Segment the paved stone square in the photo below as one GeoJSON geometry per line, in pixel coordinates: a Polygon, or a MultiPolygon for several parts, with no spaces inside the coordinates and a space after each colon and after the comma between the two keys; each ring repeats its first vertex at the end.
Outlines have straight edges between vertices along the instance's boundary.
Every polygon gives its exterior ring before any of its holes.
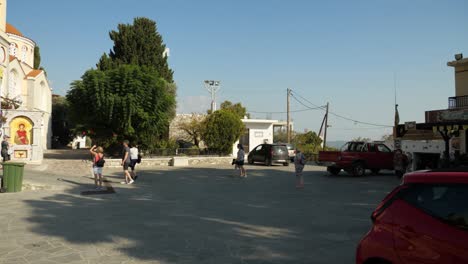
{"type": "Polygon", "coordinates": [[[45,263],[248,263],[353,263],[356,244],[370,227],[370,214],[377,204],[399,181],[394,175],[367,176],[360,178],[354,178],[346,175],[330,176],[320,167],[307,166],[305,172],[306,186],[304,190],[295,190],[293,166],[248,166],[248,179],[233,178],[234,170],[231,166],[183,168],[163,167],[142,171],[136,185],[121,185],[121,171],[106,169],[105,174],[117,193],[113,194],[82,196],[80,192],[92,188],[92,181],[85,165],[79,167],[79,161],[73,166],[82,168],[75,173],[62,173],[60,169],[37,171],[27,171],[27,179],[47,179],[49,184],[56,184],[59,188],[0,195],[0,264],[45,263]]]}

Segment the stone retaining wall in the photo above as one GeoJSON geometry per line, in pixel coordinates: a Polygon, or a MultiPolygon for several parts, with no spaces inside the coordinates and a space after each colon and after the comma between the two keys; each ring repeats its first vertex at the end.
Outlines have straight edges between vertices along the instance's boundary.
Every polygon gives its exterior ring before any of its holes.
{"type": "MultiPolygon", "coordinates": [[[[189,166],[210,165],[230,165],[232,161],[233,157],[205,157],[200,156],[196,157],[187,157],[189,166]]],[[[147,167],[168,166],[173,166],[174,162],[173,161],[174,157],[163,157],[159,158],[144,158],[138,166],[139,167],[147,167]]],[[[106,159],[105,167],[121,167],[121,159],[106,159]]]]}

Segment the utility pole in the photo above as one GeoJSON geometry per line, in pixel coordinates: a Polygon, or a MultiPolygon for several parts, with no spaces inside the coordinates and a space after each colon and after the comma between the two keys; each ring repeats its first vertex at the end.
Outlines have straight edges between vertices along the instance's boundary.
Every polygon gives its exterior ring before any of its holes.
{"type": "Polygon", "coordinates": [[[287,143],[290,143],[291,141],[291,137],[290,120],[290,101],[291,89],[289,88],[287,88],[287,143]]]}
{"type": "Polygon", "coordinates": [[[324,135],[323,150],[325,150],[326,146],[327,134],[328,124],[329,108],[329,104],[327,101],[326,108],[325,122],[324,127],[324,135]]]}
{"type": "Polygon", "coordinates": [[[211,95],[211,111],[212,113],[216,111],[217,110],[216,103],[216,95],[217,91],[221,88],[220,85],[220,81],[210,80],[205,80],[204,83],[205,88],[206,88],[211,95]]]}

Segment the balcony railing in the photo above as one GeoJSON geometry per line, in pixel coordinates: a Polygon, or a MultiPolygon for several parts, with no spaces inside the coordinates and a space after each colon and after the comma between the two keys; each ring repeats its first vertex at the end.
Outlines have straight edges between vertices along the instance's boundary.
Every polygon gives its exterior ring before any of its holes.
{"type": "Polygon", "coordinates": [[[448,105],[449,109],[463,108],[468,107],[468,96],[458,96],[454,97],[449,97],[448,100],[448,105]]]}

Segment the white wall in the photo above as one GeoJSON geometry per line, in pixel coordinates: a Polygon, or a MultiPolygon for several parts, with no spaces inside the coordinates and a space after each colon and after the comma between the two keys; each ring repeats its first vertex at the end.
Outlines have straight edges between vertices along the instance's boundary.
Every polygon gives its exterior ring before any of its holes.
{"type": "MultiPolygon", "coordinates": [[[[271,123],[265,122],[249,122],[243,121],[245,126],[249,131],[249,149],[245,149],[246,155],[251,150],[257,146],[266,142],[269,143],[273,143],[273,129],[274,121],[270,122],[271,123]]],[[[240,141],[236,141],[233,148],[233,155],[236,156],[237,154],[237,145],[240,141]]]]}
{"type": "Polygon", "coordinates": [[[245,124],[247,129],[249,129],[249,148],[251,148],[245,151],[248,152],[257,146],[266,142],[271,143],[273,143],[273,124],[271,123],[248,123],[246,124],[245,124]]]}
{"type": "MultiPolygon", "coordinates": [[[[402,146],[401,148],[403,152],[418,153],[442,153],[445,149],[445,144],[443,140],[402,140],[402,146]]],[[[391,142],[385,142],[385,144],[393,150],[394,148],[393,141],[389,141],[391,142]]]]}

